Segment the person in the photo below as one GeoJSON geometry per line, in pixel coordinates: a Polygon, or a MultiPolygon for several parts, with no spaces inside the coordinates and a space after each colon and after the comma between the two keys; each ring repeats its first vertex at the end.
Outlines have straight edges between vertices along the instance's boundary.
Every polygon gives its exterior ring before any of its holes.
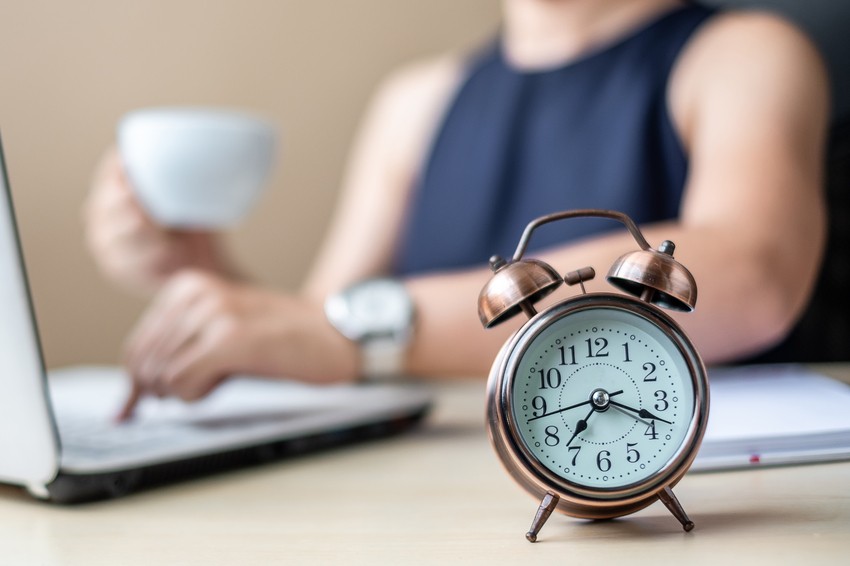
{"type": "MultiPolygon", "coordinates": [[[[476,297],[490,275],[486,261],[493,252],[512,252],[522,226],[537,215],[570,208],[615,208],[633,216],[652,244],[668,238],[677,244],[677,258],[695,274],[700,294],[696,312],[677,318],[709,364],[731,361],[769,347],[784,336],[806,305],[821,260],[825,230],[822,167],[828,109],[827,78],[819,55],[805,35],[779,17],[759,12],[717,12],[677,0],[503,0],[504,21],[498,41],[470,57],[448,56],[406,67],[381,85],[354,146],[333,225],[300,293],[273,291],[241,277],[216,234],[170,231],[153,224],[135,201],[115,149],[107,153],[99,166],[86,207],[88,244],[103,272],[121,285],[154,293],[152,302],[127,339],[125,360],[134,388],[121,416],[128,417],[140,395],[177,396],[189,401],[200,398],[233,373],[281,376],[317,383],[354,381],[362,375],[363,352],[328,321],[322,306],[328,296],[358,281],[384,275],[395,276],[412,299],[416,312],[415,330],[397,370],[432,378],[485,375],[503,341],[521,324],[515,320],[484,332],[476,314],[476,297]]],[[[533,243],[533,255],[565,271],[589,265],[604,270],[635,244],[624,230],[602,231],[592,222],[576,221],[580,233],[551,229],[533,243]]],[[[588,283],[589,291],[610,289],[601,277],[588,283]]]]}

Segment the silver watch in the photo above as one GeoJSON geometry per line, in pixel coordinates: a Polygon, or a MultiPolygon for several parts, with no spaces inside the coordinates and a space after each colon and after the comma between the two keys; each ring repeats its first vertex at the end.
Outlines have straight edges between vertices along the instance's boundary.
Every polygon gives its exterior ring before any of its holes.
{"type": "Polygon", "coordinates": [[[362,281],[328,297],[325,302],[325,314],[332,325],[342,334],[360,346],[362,364],[361,373],[365,378],[386,377],[400,374],[404,367],[405,355],[413,332],[414,318],[414,304],[404,285],[398,280],[382,278],[362,281]]]}

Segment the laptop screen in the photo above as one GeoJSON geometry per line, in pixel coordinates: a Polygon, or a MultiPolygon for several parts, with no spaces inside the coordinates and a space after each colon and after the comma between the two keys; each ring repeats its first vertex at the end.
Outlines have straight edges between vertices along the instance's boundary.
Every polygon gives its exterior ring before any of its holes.
{"type": "Polygon", "coordinates": [[[0,214],[0,329],[0,481],[24,485],[36,489],[50,481],[58,471],[58,440],[50,412],[44,366],[14,212],[2,142],[0,141],[0,214]]]}

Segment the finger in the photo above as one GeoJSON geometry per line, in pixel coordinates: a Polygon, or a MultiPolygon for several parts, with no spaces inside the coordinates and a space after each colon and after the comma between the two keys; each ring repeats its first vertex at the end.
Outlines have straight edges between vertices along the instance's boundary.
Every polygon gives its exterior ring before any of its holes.
{"type": "Polygon", "coordinates": [[[134,250],[128,248],[117,242],[113,241],[108,248],[101,250],[101,257],[105,257],[109,260],[104,262],[102,266],[106,272],[120,276],[133,275],[131,282],[138,280],[139,283],[149,280],[159,283],[158,288],[167,280],[168,266],[172,263],[166,250],[152,246],[134,250]]]}
{"type": "Polygon", "coordinates": [[[233,361],[228,346],[229,341],[224,334],[213,331],[207,334],[201,339],[196,341],[172,360],[164,370],[162,378],[171,394],[177,396],[186,401],[192,401],[200,399],[208,394],[220,383],[232,374],[231,365],[233,361]]]}
{"type": "Polygon", "coordinates": [[[125,362],[131,365],[137,365],[137,357],[146,354],[149,350],[157,335],[170,325],[173,321],[184,313],[192,303],[202,292],[201,286],[196,282],[188,281],[186,277],[178,276],[167,283],[163,289],[157,294],[134,328],[132,329],[125,342],[125,362]]]}
{"type": "Polygon", "coordinates": [[[89,250],[104,263],[119,265],[127,263],[136,264],[166,252],[167,244],[162,236],[144,227],[137,221],[133,219],[122,220],[115,218],[108,221],[109,225],[103,223],[99,226],[87,231],[86,239],[89,250]]]}
{"type": "Polygon", "coordinates": [[[184,353],[194,347],[203,331],[203,323],[193,324],[183,324],[184,319],[192,317],[188,314],[169,329],[164,329],[163,337],[152,345],[139,361],[138,371],[154,391],[162,395],[173,394],[172,387],[164,377],[168,373],[168,369],[175,359],[179,359],[184,353]]]}
{"type": "Polygon", "coordinates": [[[135,410],[143,394],[143,391],[139,384],[135,381],[131,381],[131,388],[129,393],[120,410],[115,417],[115,421],[119,423],[127,422],[129,420],[134,416],[135,410]]]}
{"type": "Polygon", "coordinates": [[[208,294],[209,276],[195,277],[189,274],[169,286],[154,302],[128,340],[126,362],[129,369],[153,392],[160,395],[171,394],[168,386],[162,382],[162,374],[173,356],[191,345],[196,335],[202,333],[207,322],[214,314],[215,301],[203,300],[208,294]]]}
{"type": "Polygon", "coordinates": [[[86,241],[89,248],[98,257],[110,258],[110,261],[128,257],[132,259],[149,249],[167,249],[170,243],[168,235],[152,221],[142,209],[129,198],[105,194],[92,197],[94,203],[87,214],[86,241]]]}
{"type": "Polygon", "coordinates": [[[123,170],[123,165],[117,147],[113,146],[106,151],[102,155],[95,166],[94,173],[91,179],[92,192],[96,192],[102,189],[108,183],[114,180],[123,170]]]}
{"type": "Polygon", "coordinates": [[[93,179],[91,191],[84,207],[88,213],[99,214],[124,207],[131,207],[140,208],[136,197],[124,172],[122,164],[116,160],[105,160],[93,179]]]}
{"type": "Polygon", "coordinates": [[[146,241],[167,241],[168,237],[162,229],[151,220],[138,206],[122,205],[115,207],[107,213],[109,217],[102,220],[100,225],[109,227],[111,237],[146,241]]]}
{"type": "Polygon", "coordinates": [[[186,307],[185,311],[177,316],[173,316],[169,323],[161,325],[158,333],[151,338],[147,355],[147,361],[143,363],[145,372],[161,372],[165,361],[173,359],[179,356],[181,352],[191,346],[204,331],[207,326],[212,323],[219,311],[216,301],[203,298],[201,298],[186,307]]]}
{"type": "Polygon", "coordinates": [[[94,227],[115,223],[116,216],[120,214],[138,216],[153,226],[153,221],[142,206],[127,176],[119,155],[114,151],[104,156],[93,179],[92,188],[86,201],[84,208],[86,218],[92,221],[90,225],[94,227]]]}

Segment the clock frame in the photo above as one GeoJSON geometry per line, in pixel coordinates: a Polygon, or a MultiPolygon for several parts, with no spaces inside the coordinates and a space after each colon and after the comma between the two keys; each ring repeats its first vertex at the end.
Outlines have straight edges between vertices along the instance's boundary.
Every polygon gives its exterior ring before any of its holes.
{"type": "MultiPolygon", "coordinates": [[[[580,210],[557,213],[536,219],[526,228],[511,262],[494,256],[489,264],[495,273],[479,296],[479,315],[484,326],[491,327],[521,312],[529,318],[501,349],[492,367],[487,388],[487,427],[491,443],[505,468],[517,483],[541,502],[526,538],[532,543],[553,511],[588,519],[606,519],[630,514],[661,500],[688,532],[694,527],[672,490],[690,467],[696,455],[707,425],[709,402],[707,373],[698,352],[679,325],[658,307],[690,312],[696,303],[696,285],[690,273],[672,257],[675,247],[669,240],[662,243],[658,250],[652,249],[632,220],[622,213],[601,210],[580,210]],[[672,454],[657,470],[634,482],[612,487],[589,486],[560,474],[541,462],[525,444],[513,411],[513,384],[524,355],[542,333],[579,312],[588,313],[598,308],[618,310],[638,317],[658,330],[674,346],[676,354],[681,355],[687,375],[681,381],[692,388],[693,406],[686,433],[672,454]],[[608,274],[608,282],[630,294],[585,293],[584,282],[595,277],[594,269],[586,267],[567,273],[563,278],[550,266],[538,260],[522,258],[531,235],[537,227],[553,221],[587,216],[615,219],[625,224],[641,249],[626,254],[615,262],[608,274]],[[533,304],[564,283],[581,286],[581,294],[561,301],[538,313],[533,304]]],[[[603,391],[597,407],[590,391],[591,412],[608,410],[608,392],[603,391]]],[[[584,429],[576,425],[572,440],[589,426],[584,421],[584,429]]]]}

